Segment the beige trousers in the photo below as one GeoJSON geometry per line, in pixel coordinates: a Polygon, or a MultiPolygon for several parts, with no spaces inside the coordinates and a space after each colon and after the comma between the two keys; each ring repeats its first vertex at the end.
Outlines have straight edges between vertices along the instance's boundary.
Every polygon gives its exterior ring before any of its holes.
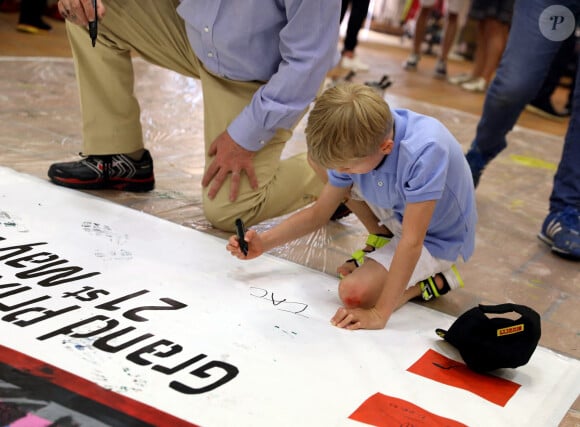
{"type": "MultiPolygon", "coordinates": [[[[194,54],[188,41],[183,20],[176,14],[177,0],[113,0],[106,2],[107,11],[99,26],[99,35],[96,48],[91,47],[87,29],[67,23],[67,30],[73,53],[79,87],[83,126],[83,155],[102,155],[134,152],[144,147],[140,116],[140,108],[134,93],[134,79],[131,52],[136,53],[147,61],[200,80],[203,92],[205,153],[213,140],[222,133],[249,102],[262,83],[233,81],[208,73],[194,54]]],[[[249,225],[294,211],[312,202],[322,189],[323,184],[308,164],[305,153],[284,160],[280,159],[285,143],[292,136],[292,129],[279,129],[274,137],[254,156],[254,165],[260,187],[254,191],[244,175],[241,181],[239,198],[234,202],[229,201],[229,178],[223,185],[214,200],[208,200],[207,189],[202,189],[204,214],[212,225],[223,230],[233,231],[235,218],[240,217],[249,225]]],[[[205,168],[210,164],[206,153],[205,168]]]]}

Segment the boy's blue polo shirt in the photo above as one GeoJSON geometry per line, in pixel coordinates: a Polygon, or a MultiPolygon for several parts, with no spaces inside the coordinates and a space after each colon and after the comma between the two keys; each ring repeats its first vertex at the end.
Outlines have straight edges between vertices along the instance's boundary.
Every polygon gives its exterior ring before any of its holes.
{"type": "Polygon", "coordinates": [[[424,243],[431,254],[438,258],[454,261],[461,255],[465,261],[473,254],[477,217],[473,181],[461,147],[452,134],[436,119],[404,109],[396,109],[392,111],[395,125],[394,146],[390,155],[374,170],[366,174],[345,174],[332,170],[328,171],[329,181],[333,186],[344,187],[355,184],[367,202],[382,208],[393,209],[401,222],[406,204],[432,200],[438,200],[424,243]]]}

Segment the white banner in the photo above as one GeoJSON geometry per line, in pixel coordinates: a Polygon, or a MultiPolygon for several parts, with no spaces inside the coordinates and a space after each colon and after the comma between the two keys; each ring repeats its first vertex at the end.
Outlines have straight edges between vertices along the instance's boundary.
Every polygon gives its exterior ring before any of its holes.
{"type": "MultiPolygon", "coordinates": [[[[461,388],[455,377],[446,382],[407,370],[419,360],[437,353],[461,362],[455,350],[436,336],[434,328],[447,328],[455,319],[415,303],[408,304],[393,315],[386,329],[378,331],[344,331],[328,323],[339,304],[336,278],[268,255],[246,263],[233,258],[226,252],[224,240],[79,192],[58,187],[38,179],[0,167],[0,345],[97,385],[113,399],[94,398],[122,412],[133,405],[153,408],[187,423],[205,426],[363,426],[349,417],[368,399],[379,394],[388,398],[370,410],[388,425],[435,425],[433,419],[446,418],[440,425],[499,426],[556,426],[580,391],[580,363],[539,346],[528,365],[496,374],[509,389],[502,404],[490,398],[496,391],[478,391],[476,382],[461,388]],[[128,398],[122,406],[113,403],[128,398]]],[[[133,417],[155,425],[154,416],[135,411],[133,417]]],[[[91,388],[70,386],[71,390],[81,393],[91,388]]],[[[372,423],[372,416],[361,415],[363,422],[372,423]]],[[[68,381],[51,380],[66,388],[68,381]]]]}

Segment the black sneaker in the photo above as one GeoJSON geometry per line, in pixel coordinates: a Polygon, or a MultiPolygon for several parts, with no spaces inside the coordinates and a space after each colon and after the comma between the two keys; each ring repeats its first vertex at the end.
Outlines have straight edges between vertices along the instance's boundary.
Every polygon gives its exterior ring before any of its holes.
{"type": "Polygon", "coordinates": [[[539,102],[535,100],[526,105],[526,110],[533,113],[548,119],[559,121],[565,120],[568,115],[566,112],[562,112],[556,111],[551,102],[539,102]]]}
{"type": "Polygon", "coordinates": [[[58,185],[76,189],[112,189],[125,191],[140,192],[151,191],[154,187],[153,161],[148,150],[145,151],[140,161],[136,161],[123,154],[111,155],[90,155],[79,161],[53,164],[49,167],[48,175],[52,182],[58,185]]]}

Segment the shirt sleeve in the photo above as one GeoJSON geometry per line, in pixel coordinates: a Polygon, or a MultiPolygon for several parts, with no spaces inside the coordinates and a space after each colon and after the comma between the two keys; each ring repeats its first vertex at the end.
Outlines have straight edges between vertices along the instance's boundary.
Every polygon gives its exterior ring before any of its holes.
{"type": "Polygon", "coordinates": [[[238,144],[251,151],[258,151],[273,137],[277,129],[291,129],[301,117],[304,111],[315,97],[328,71],[336,64],[338,57],[337,47],[341,4],[338,0],[284,0],[288,21],[280,33],[280,53],[282,58],[277,71],[254,95],[250,103],[228,127],[229,134],[238,144]]]}
{"type": "Polygon", "coordinates": [[[334,186],[344,188],[352,185],[353,181],[350,175],[340,173],[334,170],[327,170],[327,175],[329,179],[329,183],[334,186]]]}
{"type": "Polygon", "coordinates": [[[448,168],[449,166],[449,154],[446,146],[432,142],[421,147],[421,150],[413,155],[414,160],[409,162],[405,172],[404,189],[405,198],[407,202],[414,203],[430,200],[439,200],[441,197],[445,188],[448,168]]]}

